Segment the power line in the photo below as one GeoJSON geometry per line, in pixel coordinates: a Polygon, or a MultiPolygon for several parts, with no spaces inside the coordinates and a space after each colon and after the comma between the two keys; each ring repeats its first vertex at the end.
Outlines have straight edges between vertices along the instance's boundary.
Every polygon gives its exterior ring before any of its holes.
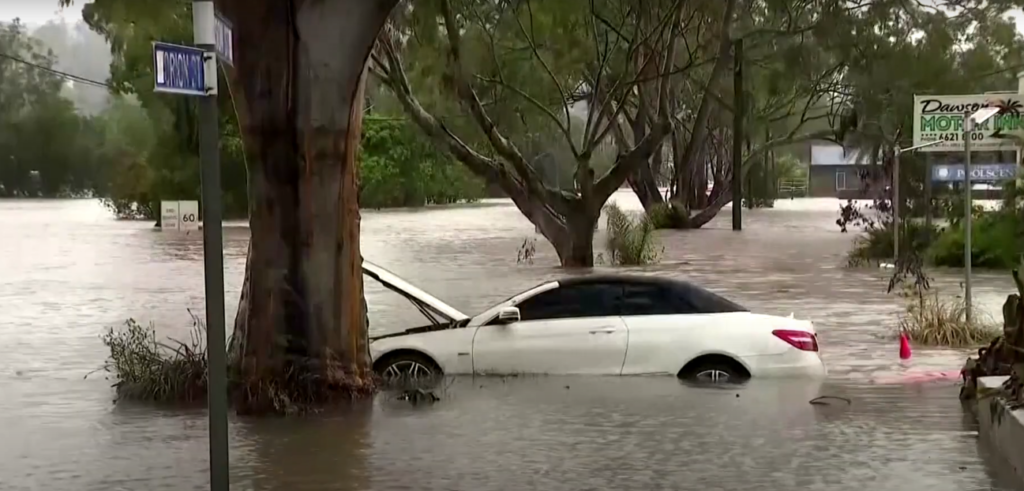
{"type": "Polygon", "coordinates": [[[115,89],[112,85],[106,83],[67,73],[34,63],[28,61],[21,58],[0,52],[0,58],[6,59],[40,70],[53,74],[70,81],[100,88],[115,89]]]}

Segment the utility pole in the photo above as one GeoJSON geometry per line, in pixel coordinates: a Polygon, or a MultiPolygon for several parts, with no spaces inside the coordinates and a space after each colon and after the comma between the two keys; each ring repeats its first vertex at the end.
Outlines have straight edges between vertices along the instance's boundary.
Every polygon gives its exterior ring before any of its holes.
{"type": "Polygon", "coordinates": [[[201,193],[202,197],[207,338],[210,475],[210,490],[215,491],[229,491],[229,479],[227,400],[227,377],[223,249],[223,214],[219,141],[217,94],[217,37],[216,30],[217,18],[213,0],[193,0],[194,44],[205,52],[204,65],[212,74],[213,91],[199,99],[199,148],[201,167],[201,193]]]}
{"type": "Polygon", "coordinates": [[[743,151],[742,144],[744,139],[743,124],[745,112],[745,99],[743,89],[743,41],[741,37],[733,40],[734,74],[734,109],[732,157],[733,161],[732,198],[732,230],[737,231],[742,231],[743,173],[742,165],[743,159],[743,151]]]}

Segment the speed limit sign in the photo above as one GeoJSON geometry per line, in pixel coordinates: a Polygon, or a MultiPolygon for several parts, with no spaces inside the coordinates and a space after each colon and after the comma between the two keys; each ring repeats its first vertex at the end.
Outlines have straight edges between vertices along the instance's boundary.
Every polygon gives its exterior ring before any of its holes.
{"type": "Polygon", "coordinates": [[[161,230],[166,231],[187,231],[200,230],[199,206],[198,201],[161,201],[161,230]]]}
{"type": "Polygon", "coordinates": [[[197,201],[179,201],[179,230],[188,231],[199,230],[200,221],[199,220],[199,206],[197,201]]]}

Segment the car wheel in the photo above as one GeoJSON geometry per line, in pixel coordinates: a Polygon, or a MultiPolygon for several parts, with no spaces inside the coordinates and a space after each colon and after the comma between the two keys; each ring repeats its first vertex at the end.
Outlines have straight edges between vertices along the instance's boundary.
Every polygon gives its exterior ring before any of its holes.
{"type": "Polygon", "coordinates": [[[378,372],[385,381],[397,381],[401,380],[416,381],[423,381],[438,378],[442,373],[440,369],[432,360],[425,356],[415,353],[403,353],[387,358],[378,368],[378,372]]]}
{"type": "Polygon", "coordinates": [[[732,366],[722,363],[713,362],[711,363],[705,363],[695,367],[685,376],[685,379],[692,382],[703,384],[733,384],[742,383],[746,381],[748,377],[732,366]]]}

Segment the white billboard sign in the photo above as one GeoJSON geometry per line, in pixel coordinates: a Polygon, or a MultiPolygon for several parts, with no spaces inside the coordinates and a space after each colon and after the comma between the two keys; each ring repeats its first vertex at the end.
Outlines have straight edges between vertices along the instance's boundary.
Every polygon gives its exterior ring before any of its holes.
{"type": "Polygon", "coordinates": [[[161,226],[161,230],[179,230],[179,201],[161,201],[160,208],[161,226]]]}
{"type": "Polygon", "coordinates": [[[1021,112],[1024,112],[1024,94],[983,94],[981,95],[914,95],[913,146],[938,141],[945,142],[920,149],[921,152],[955,152],[964,150],[964,119],[968,113],[972,114],[983,108],[994,107],[1004,107],[1010,109],[1003,114],[994,116],[984,123],[976,126],[974,131],[969,134],[973,151],[1015,150],[1016,141],[992,136],[996,130],[1001,130],[1000,134],[1014,134],[1021,135],[1024,125],[1021,112]]]}
{"type": "Polygon", "coordinates": [[[199,230],[200,226],[199,215],[199,205],[197,201],[161,201],[161,230],[186,231],[184,232],[199,230]]]}

